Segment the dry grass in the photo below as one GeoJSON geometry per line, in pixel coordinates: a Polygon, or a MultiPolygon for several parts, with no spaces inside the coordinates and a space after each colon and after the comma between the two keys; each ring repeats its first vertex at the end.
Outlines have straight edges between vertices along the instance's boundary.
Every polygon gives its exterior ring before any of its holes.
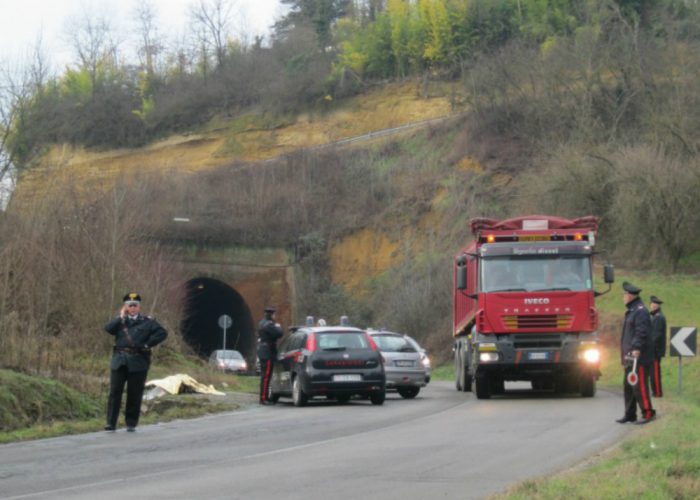
{"type": "Polygon", "coordinates": [[[291,120],[268,123],[263,118],[253,119],[248,115],[226,122],[218,120],[193,135],[177,135],[141,148],[130,150],[89,151],[65,145],[56,145],[47,153],[38,165],[23,174],[12,203],[24,203],[41,195],[47,189],[47,183],[59,184],[72,183],[80,177],[81,194],[85,195],[96,189],[105,191],[112,188],[119,179],[127,179],[137,172],[196,172],[231,163],[265,160],[303,148],[324,144],[374,131],[451,114],[447,91],[436,84],[430,99],[422,99],[417,94],[413,83],[385,85],[367,94],[349,99],[320,114],[303,114],[291,120]]]}

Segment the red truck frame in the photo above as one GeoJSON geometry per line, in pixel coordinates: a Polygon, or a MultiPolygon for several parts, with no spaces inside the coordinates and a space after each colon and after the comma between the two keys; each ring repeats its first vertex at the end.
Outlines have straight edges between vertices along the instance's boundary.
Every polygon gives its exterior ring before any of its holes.
{"type": "Polygon", "coordinates": [[[605,292],[594,291],[592,274],[595,240],[598,228],[598,219],[592,216],[570,219],[552,216],[534,215],[501,220],[481,218],[471,220],[472,241],[455,256],[454,263],[453,327],[456,388],[462,391],[474,391],[478,399],[487,399],[493,394],[503,394],[505,381],[530,381],[534,390],[553,390],[560,393],[577,392],[586,397],[594,397],[600,372],[600,352],[598,346],[598,314],[595,304],[595,297],[609,291],[614,279],[613,265],[604,265],[604,280],[609,286],[605,292]]]}

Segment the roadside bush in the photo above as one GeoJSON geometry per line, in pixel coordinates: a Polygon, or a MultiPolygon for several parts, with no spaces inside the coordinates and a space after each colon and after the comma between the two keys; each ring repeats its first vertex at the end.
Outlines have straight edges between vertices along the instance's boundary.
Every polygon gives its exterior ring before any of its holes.
{"type": "MultiPolygon", "coordinates": [[[[84,203],[75,186],[56,184],[31,206],[14,213],[0,225],[0,367],[10,367],[30,373],[39,373],[75,383],[75,372],[87,376],[96,374],[84,372],[88,367],[103,373],[108,367],[84,363],[85,357],[99,359],[109,355],[111,337],[102,331],[102,325],[115,314],[126,291],[136,289],[144,295],[144,314],[155,314],[172,334],[169,340],[170,347],[182,347],[177,334],[182,279],[173,260],[160,246],[148,244],[140,222],[148,208],[134,204],[136,199],[123,183],[102,195],[93,203],[84,203]]],[[[136,183],[139,188],[146,189],[142,183],[136,183]]]]}

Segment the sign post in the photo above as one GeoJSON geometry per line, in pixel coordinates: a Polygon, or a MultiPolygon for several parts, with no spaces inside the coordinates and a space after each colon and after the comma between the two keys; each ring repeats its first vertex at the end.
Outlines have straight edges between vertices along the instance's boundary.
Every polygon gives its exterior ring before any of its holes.
{"type": "Polygon", "coordinates": [[[218,319],[218,324],[223,330],[223,350],[226,350],[226,330],[232,326],[232,318],[226,314],[222,314],[218,319]]]}
{"type": "Polygon", "coordinates": [[[679,369],[678,382],[679,393],[682,393],[682,358],[695,356],[697,351],[697,328],[693,327],[671,327],[670,356],[677,356],[679,369]]]}

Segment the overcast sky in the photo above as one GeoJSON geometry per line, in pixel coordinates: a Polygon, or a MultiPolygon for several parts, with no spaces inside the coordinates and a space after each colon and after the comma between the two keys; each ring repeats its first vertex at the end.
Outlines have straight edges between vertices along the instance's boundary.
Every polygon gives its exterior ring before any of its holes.
{"type": "MultiPolygon", "coordinates": [[[[80,19],[85,11],[94,12],[105,15],[124,39],[132,35],[130,31],[131,16],[138,0],[0,0],[0,61],[15,61],[24,59],[37,39],[39,33],[42,33],[43,44],[55,68],[61,68],[70,61],[72,56],[66,42],[66,33],[71,19],[80,19]]],[[[244,31],[251,41],[254,35],[267,35],[271,24],[283,13],[279,0],[230,0],[233,5],[234,18],[232,22],[235,30],[244,31]]],[[[158,15],[160,32],[168,36],[168,41],[186,31],[189,6],[196,3],[200,0],[149,0],[156,8],[158,15]]],[[[130,48],[127,44],[124,49],[127,53],[130,48]]]]}

